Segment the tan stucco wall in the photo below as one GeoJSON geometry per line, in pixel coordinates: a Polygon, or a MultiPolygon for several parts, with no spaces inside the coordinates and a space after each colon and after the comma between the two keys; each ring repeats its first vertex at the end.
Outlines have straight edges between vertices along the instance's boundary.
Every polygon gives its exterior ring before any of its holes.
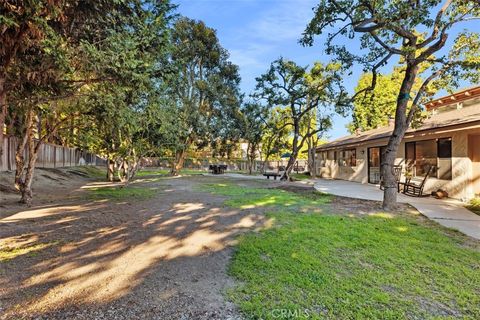
{"type": "Polygon", "coordinates": [[[364,183],[367,183],[367,156],[366,152],[362,154],[362,148],[356,148],[356,166],[352,167],[339,166],[337,161],[334,160],[334,156],[333,151],[328,151],[328,159],[325,163],[325,166],[321,167],[320,165],[321,161],[320,156],[317,152],[317,176],[324,178],[329,178],[346,180],[364,183]]]}
{"type": "MultiPolygon", "coordinates": [[[[427,193],[441,188],[449,193],[449,197],[466,200],[474,197],[474,192],[471,181],[473,175],[472,170],[472,164],[468,154],[468,135],[480,135],[480,126],[475,127],[451,130],[446,129],[412,134],[407,134],[400,146],[397,155],[396,164],[404,165],[405,149],[405,142],[452,137],[452,180],[443,180],[435,178],[429,178],[425,186],[424,192],[427,193]]],[[[387,139],[382,139],[356,146],[357,166],[353,167],[339,167],[337,163],[333,160],[333,151],[329,151],[329,158],[326,162],[325,167],[320,167],[320,157],[317,152],[317,173],[319,177],[354,181],[367,184],[368,179],[367,152],[368,148],[384,146],[387,144],[387,139]]],[[[337,148],[338,153],[343,148],[337,148]]],[[[352,149],[349,146],[344,149],[352,149]]]]}

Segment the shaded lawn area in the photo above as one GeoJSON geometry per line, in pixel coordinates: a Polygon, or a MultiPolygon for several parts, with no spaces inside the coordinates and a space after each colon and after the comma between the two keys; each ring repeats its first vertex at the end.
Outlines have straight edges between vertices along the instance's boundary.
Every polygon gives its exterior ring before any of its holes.
{"type": "MultiPolygon", "coordinates": [[[[136,175],[138,177],[142,177],[154,175],[169,175],[170,171],[169,169],[162,169],[149,168],[138,171],[136,175]]],[[[186,175],[198,175],[206,173],[207,172],[202,170],[182,169],[179,174],[186,175]]]]}
{"type": "Polygon", "coordinates": [[[319,194],[299,194],[276,189],[254,188],[244,188],[229,184],[218,184],[205,187],[209,191],[230,197],[225,204],[240,208],[250,208],[263,206],[274,223],[271,228],[242,236],[230,267],[230,273],[241,283],[229,292],[229,296],[239,307],[247,318],[260,319],[297,318],[321,319],[326,318],[349,319],[392,319],[459,318],[480,319],[480,243],[442,227],[421,217],[406,213],[390,214],[380,212],[362,215],[335,213],[328,202],[335,201],[335,197],[319,194]],[[317,213],[311,210],[312,205],[317,208],[317,213]]]}

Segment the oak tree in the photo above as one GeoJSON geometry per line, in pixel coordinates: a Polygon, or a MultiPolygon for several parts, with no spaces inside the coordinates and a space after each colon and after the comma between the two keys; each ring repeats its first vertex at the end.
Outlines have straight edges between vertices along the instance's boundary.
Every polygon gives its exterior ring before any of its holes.
{"type": "Polygon", "coordinates": [[[262,100],[271,108],[278,107],[284,108],[286,117],[284,125],[290,129],[292,140],[292,146],[288,162],[281,179],[290,180],[290,174],[302,148],[308,139],[326,130],[327,121],[319,121],[317,127],[312,130],[302,132],[305,120],[312,112],[316,112],[321,108],[340,105],[339,101],[344,97],[343,89],[340,84],[341,78],[339,65],[333,63],[325,65],[317,63],[310,69],[298,65],[294,62],[280,58],[272,63],[269,70],[264,74],[257,78],[257,83],[254,95],[257,99],[262,100]]]}
{"type": "Polygon", "coordinates": [[[437,79],[456,85],[463,79],[478,81],[480,38],[479,32],[458,29],[461,24],[480,17],[480,3],[476,0],[434,0],[422,1],[384,0],[380,1],[366,0],[322,0],[314,10],[314,17],[308,25],[301,41],[305,45],[313,45],[314,37],[321,34],[325,36],[326,53],[332,55],[349,70],[354,64],[361,64],[365,70],[372,73],[372,81],[369,87],[357,92],[352,98],[353,101],[363,93],[376,88],[378,76],[384,66],[391,62],[400,60],[400,65],[404,71],[396,98],[395,117],[395,124],[383,156],[384,160],[381,171],[385,182],[383,205],[384,209],[395,208],[397,195],[393,166],[399,146],[425,96],[428,86],[437,79]],[[352,50],[351,39],[360,36],[360,50],[352,50]],[[415,83],[421,69],[424,80],[417,90],[413,89],[415,83]],[[339,37],[347,38],[347,42],[336,41],[339,37]]]}

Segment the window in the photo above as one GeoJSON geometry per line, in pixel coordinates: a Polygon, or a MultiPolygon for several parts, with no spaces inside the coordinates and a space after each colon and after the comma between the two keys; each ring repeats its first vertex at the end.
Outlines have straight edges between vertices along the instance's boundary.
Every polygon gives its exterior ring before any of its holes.
{"type": "Polygon", "coordinates": [[[376,167],[380,168],[380,149],[375,147],[376,148],[369,148],[368,153],[369,151],[369,166],[372,167],[376,167]]]}
{"type": "Polygon", "coordinates": [[[441,158],[451,158],[452,156],[452,147],[451,138],[441,138],[443,139],[438,139],[438,157],[441,158]]]}
{"type": "Polygon", "coordinates": [[[368,148],[368,182],[376,184],[380,182],[381,176],[381,171],[380,173],[381,165],[383,162],[383,156],[385,152],[385,147],[381,146],[383,147],[374,147],[368,148]]]}
{"type": "Polygon", "coordinates": [[[443,139],[438,139],[437,143],[438,149],[438,179],[451,180],[452,178],[452,138],[441,138],[443,139]]]}
{"type": "MultiPolygon", "coordinates": [[[[429,167],[432,166],[437,167],[437,148],[435,140],[425,140],[423,141],[417,141],[415,145],[415,156],[416,154],[415,161],[416,161],[415,166],[417,176],[424,176],[429,167]]],[[[430,176],[435,178],[436,174],[435,169],[432,169],[430,176]]]]}
{"type": "Polygon", "coordinates": [[[358,165],[356,163],[356,149],[351,149],[349,155],[348,160],[349,166],[354,166],[358,165]]]}
{"type": "Polygon", "coordinates": [[[339,152],[339,161],[338,159],[339,166],[347,166],[351,167],[356,166],[356,149],[346,149],[348,150],[343,150],[339,152]]]}
{"type": "Polygon", "coordinates": [[[411,169],[413,176],[423,176],[431,165],[434,167],[429,175],[432,177],[436,177],[447,180],[452,178],[452,163],[451,158],[452,154],[451,147],[451,138],[443,138],[435,140],[426,140],[406,143],[405,148],[406,166],[411,169]]]}
{"type": "Polygon", "coordinates": [[[409,142],[405,144],[406,153],[405,151],[407,163],[408,164],[406,165],[411,164],[415,161],[415,142],[409,142]]]}
{"type": "Polygon", "coordinates": [[[321,167],[325,167],[326,165],[327,155],[327,151],[323,151],[319,153],[318,154],[319,166],[321,167]]]}

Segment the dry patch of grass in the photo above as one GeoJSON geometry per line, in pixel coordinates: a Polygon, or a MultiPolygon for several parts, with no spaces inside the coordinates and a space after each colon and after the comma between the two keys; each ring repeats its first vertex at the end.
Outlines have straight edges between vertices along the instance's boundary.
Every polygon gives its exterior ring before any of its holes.
{"type": "Polygon", "coordinates": [[[15,258],[19,256],[25,255],[34,256],[41,250],[45,249],[56,244],[58,242],[50,242],[48,243],[41,243],[35,244],[19,247],[14,247],[6,246],[0,247],[0,262],[6,262],[15,258]]]}

